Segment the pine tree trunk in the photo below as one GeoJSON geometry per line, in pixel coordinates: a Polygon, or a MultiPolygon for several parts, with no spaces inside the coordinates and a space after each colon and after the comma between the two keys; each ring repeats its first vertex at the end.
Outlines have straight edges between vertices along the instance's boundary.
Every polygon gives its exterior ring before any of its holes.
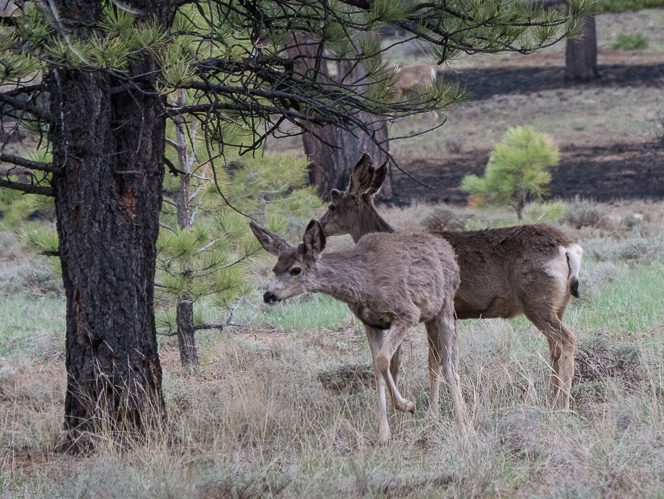
{"type": "Polygon", "coordinates": [[[523,212],[525,208],[527,200],[527,192],[520,192],[516,195],[518,196],[516,205],[515,206],[516,211],[518,219],[520,222],[522,220],[523,212]]]}
{"type": "MultiPolygon", "coordinates": [[[[107,73],[91,70],[55,69],[49,75],[51,113],[61,118],[50,130],[54,163],[63,167],[52,179],[63,281],[66,297],[66,355],[67,389],[65,401],[65,428],[72,451],[83,450],[94,443],[89,435],[110,430],[104,437],[142,435],[149,429],[162,427],[167,420],[162,391],[162,377],[154,318],[154,287],[156,252],[163,172],[165,125],[162,99],[153,93],[139,92],[107,73]]],[[[148,59],[134,68],[136,74],[152,74],[155,66],[148,59]]],[[[149,90],[154,88],[149,76],[137,85],[149,90]]]]}
{"type": "Polygon", "coordinates": [[[575,40],[569,38],[566,43],[566,78],[578,81],[587,81],[599,77],[597,62],[597,48],[596,25],[594,17],[587,17],[584,23],[584,31],[583,38],[575,40]]]}
{"type": "MultiPolygon", "coordinates": [[[[303,133],[303,145],[305,154],[311,159],[310,174],[310,183],[316,185],[319,194],[324,200],[329,200],[329,193],[331,189],[345,190],[353,167],[363,153],[368,152],[377,166],[385,161],[386,156],[365,132],[358,130],[354,134],[331,125],[326,126],[314,126],[313,133],[303,133]]],[[[295,61],[296,72],[304,73],[316,69],[316,56],[318,48],[314,35],[295,32],[292,36],[289,57],[295,61]]],[[[337,75],[333,76],[329,73],[326,61],[322,61],[318,68],[320,80],[331,79],[350,82],[357,80],[359,67],[342,66],[337,68],[337,75]]],[[[385,149],[389,150],[388,132],[387,123],[366,112],[359,112],[357,117],[366,123],[373,123],[372,127],[377,138],[385,149]]],[[[382,186],[380,197],[386,199],[393,198],[391,176],[387,176],[382,186]]]]}
{"type": "MultiPolygon", "coordinates": [[[[181,173],[179,177],[180,181],[177,202],[177,217],[180,230],[189,230],[192,224],[189,199],[191,184],[191,168],[187,161],[187,143],[184,120],[182,116],[176,116],[174,120],[176,127],[176,141],[178,148],[178,166],[181,173]]],[[[181,362],[184,367],[198,367],[199,363],[195,338],[193,303],[183,300],[177,302],[176,313],[176,321],[178,340],[181,362]]],[[[180,107],[185,105],[186,92],[182,88],[178,93],[176,105],[180,107]]]]}
{"type": "Polygon", "coordinates": [[[180,301],[177,305],[177,316],[176,318],[180,356],[182,365],[186,367],[197,367],[199,364],[195,336],[193,307],[193,303],[185,301],[180,301]]]}

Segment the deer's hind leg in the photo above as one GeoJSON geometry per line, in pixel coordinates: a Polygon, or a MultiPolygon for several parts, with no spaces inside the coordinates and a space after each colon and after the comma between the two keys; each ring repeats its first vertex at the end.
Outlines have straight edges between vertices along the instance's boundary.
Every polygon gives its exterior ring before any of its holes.
{"type": "Polygon", "coordinates": [[[378,370],[376,360],[384,342],[384,331],[379,329],[372,328],[365,325],[365,329],[372,355],[377,393],[378,397],[379,427],[379,436],[381,440],[389,440],[391,433],[388,420],[386,398],[386,382],[383,376],[378,370]]]}
{"type": "Polygon", "coordinates": [[[526,311],[527,318],[547,337],[550,353],[550,361],[552,370],[548,395],[548,401],[551,406],[565,409],[569,409],[571,387],[574,370],[574,358],[575,336],[562,322],[554,310],[546,314],[530,313],[526,311]]]}
{"type": "MultiPolygon", "coordinates": [[[[390,331],[376,359],[376,366],[379,372],[382,376],[386,384],[391,396],[394,408],[397,410],[405,412],[414,412],[415,408],[414,404],[403,397],[398,390],[393,375],[393,366],[392,361],[395,355],[400,348],[401,344],[406,336],[410,325],[403,321],[399,323],[393,323],[390,331]]],[[[396,371],[398,371],[398,365],[396,365],[396,371]]]]}
{"type": "Polygon", "coordinates": [[[458,353],[456,327],[452,307],[446,305],[442,312],[437,317],[425,322],[429,347],[428,363],[429,363],[430,386],[429,405],[432,412],[437,415],[439,408],[439,386],[441,371],[445,380],[453,405],[456,420],[461,424],[465,424],[465,406],[461,395],[459,378],[457,370],[458,353]]]}

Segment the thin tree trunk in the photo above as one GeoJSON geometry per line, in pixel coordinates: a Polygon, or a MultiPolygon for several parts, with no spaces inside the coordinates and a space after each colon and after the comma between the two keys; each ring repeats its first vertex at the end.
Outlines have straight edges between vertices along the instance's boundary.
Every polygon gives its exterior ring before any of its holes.
{"type": "Polygon", "coordinates": [[[583,38],[575,40],[569,38],[566,43],[566,78],[578,81],[587,81],[599,77],[597,62],[597,46],[596,25],[594,17],[585,18],[583,38]]]}
{"type": "Polygon", "coordinates": [[[198,356],[195,338],[193,303],[182,300],[177,303],[177,314],[176,318],[177,324],[178,340],[181,362],[184,367],[196,367],[199,365],[198,356]]]}
{"type": "MultiPolygon", "coordinates": [[[[181,172],[179,176],[180,183],[177,200],[177,217],[180,230],[189,230],[192,224],[189,206],[189,199],[191,183],[191,167],[187,159],[187,141],[184,126],[184,118],[180,114],[174,118],[176,129],[176,141],[178,149],[178,166],[181,172]]],[[[176,306],[176,322],[181,364],[186,367],[198,367],[199,363],[195,337],[193,303],[180,298],[176,306]]],[[[178,93],[176,104],[180,108],[185,105],[185,92],[182,88],[178,93]]]]}

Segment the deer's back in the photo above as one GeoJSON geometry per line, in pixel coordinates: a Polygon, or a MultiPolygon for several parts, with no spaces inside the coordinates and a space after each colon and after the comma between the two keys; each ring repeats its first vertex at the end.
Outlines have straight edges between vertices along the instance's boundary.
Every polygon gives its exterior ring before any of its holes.
{"type": "MultiPolygon", "coordinates": [[[[453,297],[459,284],[459,271],[453,249],[444,239],[427,234],[381,233],[373,233],[362,237],[352,251],[362,254],[366,261],[368,278],[367,301],[361,305],[361,309],[371,309],[384,313],[389,313],[392,318],[407,317],[415,323],[427,320],[437,315],[442,308],[445,299],[453,297]]],[[[383,320],[381,324],[373,324],[368,320],[369,325],[388,326],[383,320]]],[[[360,310],[359,318],[363,320],[360,310]]]]}
{"type": "Polygon", "coordinates": [[[461,283],[455,299],[455,308],[459,318],[495,317],[512,317],[523,312],[522,303],[523,295],[540,281],[545,288],[550,280],[547,270],[553,260],[561,258],[560,248],[568,248],[577,244],[556,227],[540,224],[473,231],[436,231],[435,234],[447,240],[455,250],[460,269],[461,283]]]}

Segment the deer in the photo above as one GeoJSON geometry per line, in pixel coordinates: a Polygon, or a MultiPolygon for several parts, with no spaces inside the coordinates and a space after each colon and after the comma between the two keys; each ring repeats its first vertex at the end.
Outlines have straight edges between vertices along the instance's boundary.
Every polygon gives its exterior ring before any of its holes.
{"type": "Polygon", "coordinates": [[[376,233],[367,235],[356,245],[348,250],[324,253],[326,240],[321,222],[314,219],[308,225],[303,236],[303,242],[295,247],[279,236],[251,222],[250,227],[263,248],[278,259],[274,270],[275,277],[263,297],[265,303],[272,305],[305,292],[324,293],[347,304],[352,312],[364,325],[372,356],[378,400],[380,440],[387,441],[392,437],[387,416],[386,387],[389,392],[395,410],[414,413],[415,405],[400,394],[396,382],[399,365],[392,360],[407,335],[409,329],[424,321],[428,343],[428,362],[430,386],[429,401],[429,412],[437,416],[438,411],[441,371],[453,403],[455,418],[465,428],[465,409],[459,386],[457,340],[453,306],[453,298],[459,283],[459,271],[452,248],[446,241],[427,234],[376,233]]]}
{"type": "Polygon", "coordinates": [[[399,78],[388,90],[388,95],[396,100],[403,100],[410,92],[427,90],[433,87],[437,79],[437,69],[435,66],[424,64],[402,67],[393,64],[391,68],[393,72],[398,74],[399,78]]]}
{"type": "MultiPolygon", "coordinates": [[[[575,336],[561,321],[571,297],[579,297],[579,273],[583,251],[582,247],[557,228],[542,224],[469,231],[432,231],[433,235],[448,241],[454,250],[460,270],[461,282],[453,299],[456,319],[487,318],[511,318],[523,314],[548,339],[551,373],[547,398],[550,405],[562,409],[569,409],[571,384],[574,372],[574,358],[575,336]]],[[[379,215],[375,207],[374,198],[385,178],[388,162],[375,169],[369,154],[364,154],[353,169],[347,190],[343,192],[333,189],[327,211],[320,220],[326,236],[349,234],[356,243],[373,233],[393,233],[394,229],[379,215]]]]}

